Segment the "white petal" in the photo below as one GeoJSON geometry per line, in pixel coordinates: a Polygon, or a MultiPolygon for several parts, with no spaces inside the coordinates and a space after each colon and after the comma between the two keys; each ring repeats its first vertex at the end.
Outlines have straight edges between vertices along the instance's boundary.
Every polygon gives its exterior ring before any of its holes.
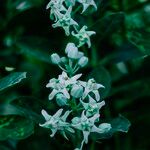
{"type": "Polygon", "coordinates": [[[84,140],[86,144],[88,143],[88,139],[90,132],[88,131],[83,131],[84,140]]]}
{"type": "Polygon", "coordinates": [[[53,137],[57,131],[57,129],[52,129],[52,135],[51,133],[50,137],[53,137]]]}
{"type": "Polygon", "coordinates": [[[105,104],[105,101],[101,101],[103,102],[97,103],[99,109],[101,109],[101,106],[102,108],[105,104]]]}
{"type": "Polygon", "coordinates": [[[92,91],[87,88],[85,88],[85,90],[82,97],[84,100],[89,93],[90,92],[92,91]]]}
{"type": "Polygon", "coordinates": [[[101,116],[99,114],[95,114],[94,116],[89,119],[94,125],[95,120],[99,118],[101,116]]]}
{"type": "Polygon", "coordinates": [[[96,100],[99,101],[100,99],[100,95],[98,91],[99,90],[95,90],[93,91],[92,91],[95,95],[96,100]]]}
{"type": "Polygon", "coordinates": [[[89,103],[92,103],[93,104],[97,102],[89,95],[88,94],[89,99],[89,103]]]}
{"type": "Polygon", "coordinates": [[[66,88],[65,88],[62,90],[61,91],[67,99],[70,99],[70,96],[66,88]]]}
{"type": "Polygon", "coordinates": [[[100,88],[106,88],[101,84],[97,84],[97,90],[100,88]]]}
{"type": "Polygon", "coordinates": [[[75,81],[79,79],[82,75],[83,74],[78,74],[74,76],[70,79],[73,81],[75,81]]]}
{"type": "Polygon", "coordinates": [[[63,109],[59,109],[53,116],[53,118],[59,118],[61,116],[63,109]]]}
{"type": "Polygon", "coordinates": [[[49,100],[52,100],[55,96],[58,92],[59,93],[60,92],[54,89],[49,95],[49,100]]]}
{"type": "Polygon", "coordinates": [[[66,121],[67,118],[71,112],[72,111],[66,111],[65,114],[60,118],[64,121],[66,121]]]}
{"type": "Polygon", "coordinates": [[[50,115],[44,110],[41,111],[41,112],[46,121],[48,121],[51,117],[51,115],[50,115]]]}

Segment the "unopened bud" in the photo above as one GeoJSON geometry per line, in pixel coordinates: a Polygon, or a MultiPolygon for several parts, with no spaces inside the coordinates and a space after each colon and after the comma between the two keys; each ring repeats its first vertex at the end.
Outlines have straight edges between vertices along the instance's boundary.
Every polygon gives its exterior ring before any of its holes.
{"type": "Polygon", "coordinates": [[[67,99],[64,95],[60,93],[61,94],[57,94],[56,97],[56,101],[59,106],[63,106],[67,105],[67,99]]]}
{"type": "Polygon", "coordinates": [[[112,124],[107,123],[103,123],[99,125],[99,129],[103,131],[103,132],[107,132],[112,128],[111,125],[112,124]]]}
{"type": "Polygon", "coordinates": [[[66,57],[61,57],[61,62],[65,64],[66,64],[68,60],[67,59],[66,57]]]}
{"type": "Polygon", "coordinates": [[[78,64],[81,68],[82,67],[86,66],[88,62],[88,58],[84,56],[80,58],[78,62],[78,64]]]}
{"type": "Polygon", "coordinates": [[[51,56],[51,60],[53,64],[59,64],[61,60],[58,54],[57,53],[53,53],[51,56]]]}
{"type": "Polygon", "coordinates": [[[75,45],[74,43],[68,43],[65,51],[66,52],[68,57],[72,59],[78,59],[78,49],[75,45]]]}
{"type": "Polygon", "coordinates": [[[71,95],[75,98],[79,98],[82,97],[83,93],[83,87],[80,85],[74,85],[71,91],[71,95]]]}

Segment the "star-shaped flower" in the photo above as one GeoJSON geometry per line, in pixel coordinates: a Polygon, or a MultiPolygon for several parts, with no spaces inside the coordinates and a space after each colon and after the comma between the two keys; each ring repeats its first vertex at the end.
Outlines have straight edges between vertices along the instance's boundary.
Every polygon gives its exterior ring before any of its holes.
{"type": "Polygon", "coordinates": [[[61,14],[61,12],[65,11],[66,13],[67,10],[64,6],[63,4],[64,0],[51,0],[46,7],[46,9],[50,9],[48,8],[52,9],[50,11],[50,17],[52,20],[54,16],[55,20],[56,21],[57,21],[61,14]]]}
{"type": "Polygon", "coordinates": [[[66,35],[69,36],[70,34],[70,27],[73,26],[78,26],[78,23],[71,18],[72,7],[69,7],[65,14],[61,14],[58,20],[55,24],[51,25],[54,27],[52,28],[61,27],[65,30],[66,35]]]}
{"type": "Polygon", "coordinates": [[[100,115],[99,114],[95,114],[93,117],[89,118],[86,117],[85,112],[86,111],[83,111],[81,116],[80,118],[78,117],[73,118],[72,121],[72,127],[76,128],[77,129],[82,131],[83,133],[83,141],[86,143],[88,143],[88,138],[91,132],[101,133],[101,130],[97,127],[96,127],[94,123],[95,123],[95,122],[99,117],[100,115]]]}
{"type": "Polygon", "coordinates": [[[66,120],[68,116],[70,113],[70,111],[66,111],[64,115],[62,115],[63,109],[59,109],[53,116],[49,115],[45,110],[42,110],[41,112],[46,121],[44,124],[39,124],[41,127],[51,129],[52,133],[50,136],[53,137],[58,130],[65,132],[63,131],[67,130],[69,130],[67,131],[74,133],[74,131],[70,126],[70,124],[66,122],[66,120]]]}
{"type": "Polygon", "coordinates": [[[55,96],[56,95],[59,93],[62,93],[68,100],[70,97],[70,96],[66,87],[65,83],[64,83],[57,79],[53,78],[53,80],[52,78],[46,86],[48,88],[52,88],[53,90],[52,91],[49,95],[49,100],[52,100],[55,96]]]}
{"type": "Polygon", "coordinates": [[[86,42],[89,48],[91,47],[91,43],[90,36],[96,34],[96,32],[92,31],[86,31],[87,27],[88,26],[83,26],[77,34],[75,34],[73,30],[72,35],[76,37],[79,41],[78,47],[80,47],[84,45],[86,42]]]}
{"type": "Polygon", "coordinates": [[[59,75],[58,79],[61,83],[65,84],[66,88],[68,85],[72,85],[77,83],[79,81],[77,81],[82,75],[83,74],[78,74],[72,77],[68,77],[67,73],[63,71],[61,75],[59,75]]]}
{"type": "Polygon", "coordinates": [[[95,0],[76,0],[83,5],[83,9],[82,13],[86,11],[89,6],[94,6],[94,7],[97,11],[97,7],[94,1],[95,0]]]}
{"type": "Polygon", "coordinates": [[[91,116],[95,114],[98,114],[100,109],[101,109],[101,107],[105,105],[105,101],[102,101],[98,103],[90,96],[87,97],[89,97],[89,101],[90,102],[86,103],[80,100],[80,102],[81,102],[83,106],[86,111],[86,116],[90,117],[91,116]]]}
{"type": "Polygon", "coordinates": [[[53,80],[52,78],[46,86],[47,88],[51,88],[53,89],[51,93],[49,95],[49,100],[52,100],[55,96],[56,95],[59,93],[62,93],[68,100],[70,97],[70,95],[67,88],[68,88],[69,84],[70,85],[76,84],[78,79],[82,76],[82,74],[78,74],[70,78],[71,77],[68,77],[67,73],[63,71],[61,75],[58,76],[58,79],[53,78],[53,80]]]}
{"type": "Polygon", "coordinates": [[[100,99],[100,95],[98,90],[99,88],[103,88],[105,87],[101,84],[97,84],[94,79],[89,79],[88,82],[80,81],[79,81],[82,86],[85,87],[84,93],[83,94],[82,99],[85,99],[88,94],[89,96],[90,92],[94,93],[96,100],[99,101],[100,99]]]}

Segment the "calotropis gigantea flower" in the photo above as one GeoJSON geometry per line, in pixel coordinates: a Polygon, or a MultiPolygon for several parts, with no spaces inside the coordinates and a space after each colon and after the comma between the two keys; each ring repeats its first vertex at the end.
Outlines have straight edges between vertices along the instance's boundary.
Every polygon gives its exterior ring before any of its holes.
{"type": "Polygon", "coordinates": [[[82,76],[82,74],[78,74],[70,78],[71,77],[68,77],[67,73],[63,71],[61,75],[59,75],[58,79],[53,78],[53,80],[52,78],[46,86],[47,88],[51,88],[53,89],[51,93],[49,95],[49,100],[52,100],[55,96],[56,95],[59,93],[62,93],[68,100],[70,97],[70,95],[67,88],[69,85],[76,84],[78,79],[82,76]]]}
{"type": "Polygon", "coordinates": [[[99,117],[100,115],[99,114],[95,114],[95,115],[89,118],[85,115],[85,111],[83,111],[81,116],[80,118],[78,117],[73,118],[72,121],[72,127],[76,128],[77,129],[82,131],[83,133],[83,141],[86,143],[88,143],[88,138],[91,132],[102,133],[102,132],[99,128],[95,126],[95,122],[99,117]]]}
{"type": "Polygon", "coordinates": [[[53,116],[49,115],[45,110],[42,110],[41,112],[46,121],[44,124],[40,124],[41,127],[50,129],[52,132],[53,133],[49,136],[53,137],[58,130],[62,131],[66,130],[70,132],[74,133],[74,131],[70,126],[70,124],[66,122],[66,120],[68,116],[70,113],[70,111],[66,111],[64,115],[62,115],[63,109],[59,109],[53,116]]]}
{"type": "Polygon", "coordinates": [[[78,47],[80,47],[84,45],[86,42],[89,48],[91,47],[91,43],[90,36],[96,34],[96,32],[92,31],[86,31],[87,27],[88,26],[83,26],[77,34],[75,34],[73,30],[72,35],[76,37],[79,41],[78,47]]]}
{"type": "Polygon", "coordinates": [[[99,88],[103,88],[105,87],[101,84],[97,84],[94,79],[89,79],[88,82],[80,81],[79,81],[81,85],[85,88],[82,98],[83,99],[85,99],[88,94],[89,96],[90,92],[94,93],[96,101],[99,101],[100,99],[100,95],[98,90],[99,88]]]}
{"type": "Polygon", "coordinates": [[[61,84],[62,82],[67,88],[68,85],[72,85],[77,83],[79,81],[77,81],[82,75],[83,74],[78,74],[72,77],[68,77],[67,73],[63,71],[61,75],[59,75],[58,80],[60,80],[61,84]]]}
{"type": "Polygon", "coordinates": [[[65,11],[66,13],[67,10],[64,6],[63,4],[64,0],[51,0],[46,7],[46,9],[50,9],[48,8],[52,9],[50,11],[50,18],[53,19],[53,15],[55,17],[55,21],[57,21],[62,11],[63,13],[65,11]]]}
{"type": "Polygon", "coordinates": [[[105,105],[105,101],[103,101],[99,102],[99,103],[94,100],[91,96],[87,96],[89,97],[89,101],[90,102],[86,103],[81,100],[79,101],[81,102],[83,106],[86,111],[86,116],[89,117],[95,114],[99,114],[99,109],[100,111],[101,107],[105,105]]]}
{"type": "Polygon", "coordinates": [[[94,7],[97,11],[97,7],[94,1],[95,0],[76,0],[83,5],[83,9],[82,13],[86,11],[86,9],[90,6],[94,6],[94,7]]]}
{"type": "Polygon", "coordinates": [[[52,88],[53,89],[51,93],[49,95],[49,100],[52,100],[55,96],[56,95],[59,93],[62,93],[68,100],[70,97],[70,96],[68,92],[67,87],[64,82],[60,82],[62,81],[54,78],[53,79],[52,78],[46,86],[48,88],[52,88]]]}
{"type": "Polygon", "coordinates": [[[71,18],[72,7],[69,7],[65,14],[60,14],[59,18],[56,23],[52,25],[54,27],[52,28],[61,27],[65,30],[66,35],[69,36],[70,34],[70,26],[78,26],[78,23],[71,18]]]}

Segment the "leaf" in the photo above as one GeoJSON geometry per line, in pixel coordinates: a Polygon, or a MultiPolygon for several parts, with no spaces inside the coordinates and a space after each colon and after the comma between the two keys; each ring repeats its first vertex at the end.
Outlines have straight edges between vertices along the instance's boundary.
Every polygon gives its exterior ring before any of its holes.
{"type": "Polygon", "coordinates": [[[11,115],[16,115],[26,117],[28,119],[30,119],[35,122],[38,123],[42,120],[40,115],[36,114],[36,113],[29,109],[24,108],[16,105],[17,106],[10,104],[1,104],[0,107],[0,115],[4,116],[11,115]]]}
{"type": "Polygon", "coordinates": [[[143,56],[142,52],[139,49],[136,45],[128,41],[126,42],[122,45],[119,47],[118,48],[116,52],[112,53],[111,54],[106,56],[105,58],[101,60],[100,64],[112,64],[110,63],[115,64],[120,62],[124,62],[135,59],[136,58],[142,58],[143,56]]]}
{"type": "Polygon", "coordinates": [[[131,124],[128,119],[127,119],[121,115],[119,115],[119,117],[114,119],[111,121],[112,131],[115,132],[119,132],[117,131],[122,132],[123,132],[127,133],[129,129],[129,128],[131,125],[131,124]]]}
{"type": "Polygon", "coordinates": [[[140,31],[131,31],[133,32],[128,32],[128,38],[130,42],[131,40],[131,43],[135,45],[141,52],[143,55],[143,56],[150,55],[150,45],[149,43],[150,39],[150,35],[149,37],[150,33],[146,32],[142,31],[144,32],[140,31]]]}
{"type": "Polygon", "coordinates": [[[13,73],[5,77],[0,80],[0,92],[6,89],[7,88],[11,87],[16,84],[20,82],[24,79],[26,78],[26,72],[16,72],[14,73],[13,73]]]}
{"type": "Polygon", "coordinates": [[[114,133],[119,132],[123,132],[127,133],[129,129],[129,128],[131,125],[131,124],[128,119],[127,119],[121,115],[118,115],[120,116],[116,118],[111,121],[110,122],[112,128],[107,132],[102,134],[93,134],[92,138],[95,139],[99,140],[102,139],[107,139],[112,137],[114,133]]]}
{"type": "Polygon", "coordinates": [[[109,73],[104,67],[100,66],[99,66],[91,72],[88,76],[88,79],[93,78],[97,81],[96,82],[101,84],[105,86],[105,88],[101,88],[100,91],[101,98],[105,98],[109,92],[111,88],[111,78],[109,73]]]}
{"type": "Polygon", "coordinates": [[[12,139],[19,140],[24,139],[31,135],[32,134],[33,134],[34,129],[34,125],[32,121],[28,119],[22,118],[24,117],[12,116],[1,116],[0,119],[0,140],[6,140],[10,138],[12,139]]]}
{"type": "Polygon", "coordinates": [[[99,39],[103,39],[106,36],[111,34],[120,28],[124,20],[124,14],[123,12],[119,12],[117,13],[112,13],[108,15],[105,16],[99,20],[93,25],[91,27],[95,32],[96,30],[97,35],[98,33],[101,38],[99,39]]]}
{"type": "Polygon", "coordinates": [[[47,53],[48,48],[49,50],[50,45],[48,40],[44,38],[38,37],[26,37],[17,42],[17,45],[20,50],[20,53],[26,56],[32,57],[31,58],[31,59],[35,58],[36,59],[42,61],[42,62],[51,63],[50,59],[50,55],[51,54],[47,53]],[[35,42],[36,41],[38,42],[35,42]]]}

